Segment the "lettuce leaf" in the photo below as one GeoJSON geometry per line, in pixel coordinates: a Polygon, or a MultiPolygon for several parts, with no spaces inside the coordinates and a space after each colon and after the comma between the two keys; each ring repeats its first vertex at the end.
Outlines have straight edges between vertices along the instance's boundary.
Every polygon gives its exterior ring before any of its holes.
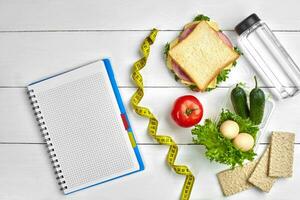
{"type": "Polygon", "coordinates": [[[193,22],[194,21],[202,21],[202,20],[206,21],[210,21],[210,18],[209,17],[202,14],[198,15],[194,18],[193,22]]]}
{"type": "Polygon", "coordinates": [[[167,55],[170,49],[170,45],[171,44],[167,43],[166,44],[164,47],[164,55],[167,55]]]}
{"type": "Polygon", "coordinates": [[[217,84],[222,83],[220,82],[226,81],[226,80],[228,77],[230,70],[231,69],[224,69],[218,74],[217,79],[217,84]]]}
{"type": "Polygon", "coordinates": [[[252,123],[249,119],[244,119],[228,110],[223,110],[220,116],[220,119],[218,123],[215,122],[210,119],[206,119],[204,125],[196,125],[192,130],[192,135],[194,136],[193,140],[195,144],[199,144],[205,146],[206,150],[205,154],[207,158],[211,161],[213,161],[228,165],[230,165],[232,168],[237,165],[242,165],[245,160],[253,160],[256,154],[254,153],[253,149],[247,152],[243,152],[235,148],[230,140],[223,137],[219,130],[220,125],[227,120],[232,120],[238,123],[240,128],[240,132],[245,132],[251,134],[255,139],[257,135],[258,130],[259,130],[257,126],[252,123]]]}

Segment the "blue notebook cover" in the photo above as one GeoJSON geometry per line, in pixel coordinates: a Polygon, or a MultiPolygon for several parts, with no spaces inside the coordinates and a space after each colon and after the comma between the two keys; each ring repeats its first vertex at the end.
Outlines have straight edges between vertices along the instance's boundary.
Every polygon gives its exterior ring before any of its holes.
{"type": "MultiPolygon", "coordinates": [[[[106,71],[109,78],[110,83],[112,87],[114,95],[116,99],[120,113],[120,117],[122,118],[123,124],[126,130],[127,130],[128,136],[138,163],[139,167],[139,169],[111,178],[86,186],[85,184],[85,187],[77,188],[73,190],[70,188],[64,188],[64,182],[60,180],[59,182],[65,194],[69,194],[75,192],[100,184],[116,179],[135,173],[144,170],[144,165],[137,145],[135,139],[129,120],[122,100],[114,75],[112,67],[110,60],[106,58],[99,61],[95,61],[86,65],[78,67],[74,69],[69,70],[41,80],[37,81],[33,83],[28,86],[28,93],[32,102],[33,108],[39,107],[40,106],[34,105],[38,103],[36,97],[32,88],[34,88],[34,85],[53,78],[73,71],[84,67],[84,68],[89,67],[89,64],[92,64],[102,62],[105,64],[103,65],[99,65],[99,67],[101,67],[105,66],[105,71],[106,71]]],[[[42,128],[43,131],[43,124],[39,121],[40,119],[38,118],[36,119],[40,122],[39,124],[42,128]]],[[[36,110],[34,111],[37,113],[40,111],[36,110]]],[[[58,172],[58,176],[59,178],[59,174],[58,172]]],[[[42,133],[45,134],[45,132],[42,133]]]]}

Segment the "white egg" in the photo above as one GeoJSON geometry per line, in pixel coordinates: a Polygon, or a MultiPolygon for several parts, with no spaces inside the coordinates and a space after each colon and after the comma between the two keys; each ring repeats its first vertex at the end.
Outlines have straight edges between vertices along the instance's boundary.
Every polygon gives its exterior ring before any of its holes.
{"type": "Polygon", "coordinates": [[[252,149],[254,145],[254,139],[250,134],[246,133],[241,133],[236,137],[235,137],[233,141],[233,145],[238,149],[244,152],[248,151],[252,149]]]}
{"type": "Polygon", "coordinates": [[[224,137],[228,139],[232,139],[236,137],[238,135],[239,131],[239,126],[235,121],[229,120],[227,120],[223,122],[220,127],[220,131],[224,137]]]}

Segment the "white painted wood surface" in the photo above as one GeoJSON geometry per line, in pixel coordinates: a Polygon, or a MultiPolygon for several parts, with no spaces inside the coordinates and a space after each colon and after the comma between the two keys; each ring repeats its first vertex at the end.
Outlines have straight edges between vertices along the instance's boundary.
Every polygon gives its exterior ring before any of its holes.
{"type": "Polygon", "coordinates": [[[253,0],[248,2],[237,0],[221,1],[223,0],[211,0],[207,1],[187,0],[160,1],[156,0],[151,1],[145,0],[133,1],[111,0],[108,2],[93,0],[85,2],[78,0],[24,0],[21,2],[17,0],[1,0],[0,13],[0,17],[1,21],[0,30],[7,31],[18,30],[141,30],[150,29],[154,26],[166,30],[175,29],[180,30],[183,24],[190,20],[198,13],[203,13],[212,17],[221,24],[224,30],[232,30],[235,25],[243,18],[254,12],[258,13],[262,17],[267,20],[274,29],[285,30],[300,30],[300,18],[298,14],[298,9],[299,5],[297,0],[277,0],[269,1],[253,0]]]}
{"type": "MultiPolygon", "coordinates": [[[[71,200],[86,199],[110,199],[108,200],[123,199],[137,200],[146,199],[179,199],[182,184],[184,181],[184,177],[176,174],[170,170],[165,161],[165,156],[167,152],[167,147],[158,145],[141,145],[140,149],[146,165],[146,170],[142,172],[114,181],[104,184],[66,196],[62,195],[59,190],[49,161],[46,154],[44,145],[38,144],[10,144],[0,145],[0,153],[8,156],[2,157],[0,167],[1,173],[0,186],[1,188],[0,193],[1,199],[15,199],[30,200],[35,199],[52,200],[73,199],[71,200]]],[[[222,199],[222,193],[220,189],[216,175],[219,171],[226,169],[226,167],[210,162],[203,157],[204,151],[202,147],[195,145],[180,145],[178,162],[189,165],[196,177],[196,180],[192,194],[191,199],[222,199]]],[[[278,199],[293,199],[298,193],[298,186],[300,183],[299,175],[299,170],[295,170],[293,178],[278,180],[275,184],[270,193],[266,194],[254,188],[225,199],[278,199]]],[[[295,149],[295,167],[300,165],[300,147],[298,144],[295,149]]],[[[260,145],[258,149],[259,155],[266,147],[266,145],[260,145]]]]}
{"type": "MultiPolygon", "coordinates": [[[[128,101],[135,89],[129,77],[131,64],[139,57],[138,49],[142,40],[153,26],[161,29],[156,42],[153,46],[148,65],[142,72],[145,80],[146,94],[142,104],[150,107],[160,120],[159,132],[171,135],[180,144],[179,163],[189,164],[197,179],[190,199],[223,199],[215,174],[226,167],[208,161],[204,156],[204,148],[192,144],[190,130],[179,128],[169,121],[169,112],[175,97],[186,94],[195,94],[203,103],[206,117],[215,118],[221,108],[229,86],[240,81],[252,84],[252,78],[255,73],[243,58],[239,59],[238,65],[232,70],[228,81],[212,92],[201,94],[191,92],[176,82],[165,66],[162,53],[164,44],[176,37],[183,25],[199,13],[204,13],[217,20],[227,35],[235,42],[236,34],[232,31],[235,24],[254,11],[265,19],[297,63],[300,63],[299,47],[300,43],[300,23],[299,4],[297,0],[251,1],[230,0],[226,1],[217,0],[159,1],[128,1],[114,0],[110,1],[46,0],[0,0],[0,157],[0,199],[28,199],[33,200],[46,199],[72,199],[76,200],[89,199],[178,199],[184,178],[172,172],[164,161],[168,148],[156,144],[146,133],[147,120],[141,118],[132,112],[128,101]],[[68,196],[63,196],[59,191],[37,127],[25,93],[25,86],[32,81],[73,67],[101,56],[108,56],[112,58],[117,80],[146,165],[144,172],[121,179],[68,196]]],[[[298,187],[300,180],[299,168],[300,164],[300,138],[296,135],[294,174],[292,178],[279,180],[268,194],[252,189],[233,196],[228,199],[297,199],[300,194],[298,187]]],[[[300,113],[299,96],[277,103],[267,131],[261,138],[258,150],[258,155],[264,150],[271,130],[291,131],[296,133],[300,131],[299,117],[300,113]]]]}

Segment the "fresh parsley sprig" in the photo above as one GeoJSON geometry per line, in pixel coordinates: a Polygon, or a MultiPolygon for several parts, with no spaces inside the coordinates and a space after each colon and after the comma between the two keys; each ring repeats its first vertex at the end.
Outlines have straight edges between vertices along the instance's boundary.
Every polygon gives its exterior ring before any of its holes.
{"type": "Polygon", "coordinates": [[[164,47],[164,55],[167,55],[170,49],[170,45],[171,44],[167,43],[166,44],[164,47]]]}
{"type": "Polygon", "coordinates": [[[198,91],[198,87],[194,84],[189,85],[187,86],[191,89],[190,90],[194,91],[198,91]]]}
{"type": "Polygon", "coordinates": [[[210,18],[209,17],[202,14],[198,15],[194,18],[193,22],[194,21],[202,21],[202,20],[206,21],[210,21],[210,18]]]}
{"type": "Polygon", "coordinates": [[[234,47],[234,51],[240,55],[243,55],[242,51],[236,46],[234,47]]]}
{"type": "Polygon", "coordinates": [[[217,77],[217,84],[219,84],[221,82],[225,81],[228,77],[230,70],[231,69],[223,69],[217,77]]]}

